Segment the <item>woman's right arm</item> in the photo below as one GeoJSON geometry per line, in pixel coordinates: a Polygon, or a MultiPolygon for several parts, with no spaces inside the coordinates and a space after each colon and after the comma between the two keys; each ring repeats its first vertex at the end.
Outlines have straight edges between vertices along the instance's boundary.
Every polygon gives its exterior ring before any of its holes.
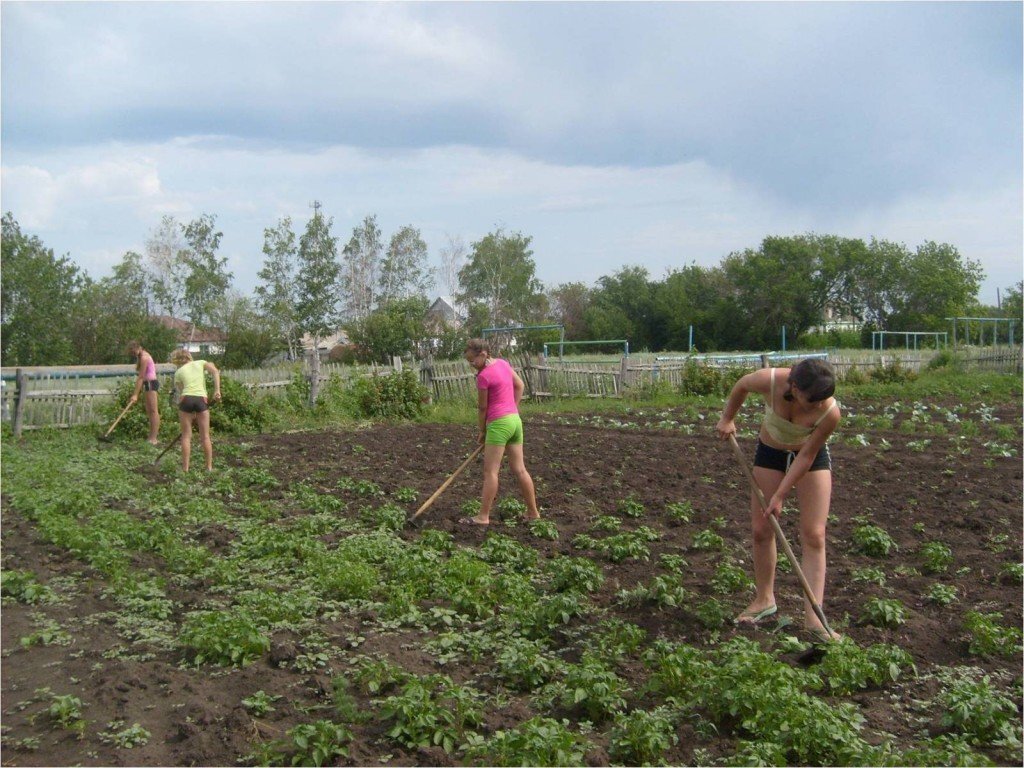
{"type": "Polygon", "coordinates": [[[748,394],[754,392],[766,395],[770,392],[771,378],[771,368],[765,368],[746,375],[740,378],[732,389],[728,397],[716,429],[721,438],[725,439],[736,433],[735,418],[748,394]]]}
{"type": "Polygon", "coordinates": [[[145,356],[140,354],[137,366],[137,376],[133,393],[130,398],[130,403],[136,403],[143,388],[145,365],[145,356]]]}

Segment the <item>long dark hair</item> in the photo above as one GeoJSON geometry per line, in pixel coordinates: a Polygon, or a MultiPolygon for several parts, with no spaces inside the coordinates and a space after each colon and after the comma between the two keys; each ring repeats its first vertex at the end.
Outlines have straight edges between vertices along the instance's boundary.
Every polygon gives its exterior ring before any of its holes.
{"type": "MultiPolygon", "coordinates": [[[[792,368],[787,381],[791,387],[795,386],[807,395],[809,402],[820,402],[834,395],[835,389],[835,375],[834,371],[827,361],[816,358],[810,358],[802,361],[792,368]]],[[[783,397],[788,401],[793,401],[793,394],[788,390],[783,397]]]]}

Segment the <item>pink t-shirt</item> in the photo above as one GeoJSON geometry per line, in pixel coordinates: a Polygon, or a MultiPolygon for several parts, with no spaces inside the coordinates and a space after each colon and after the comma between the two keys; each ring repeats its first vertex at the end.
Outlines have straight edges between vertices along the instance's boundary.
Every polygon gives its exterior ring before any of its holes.
{"type": "Polygon", "coordinates": [[[477,388],[488,392],[488,405],[485,420],[488,423],[503,416],[518,413],[515,400],[514,381],[512,368],[504,359],[496,358],[477,375],[477,388]]]}

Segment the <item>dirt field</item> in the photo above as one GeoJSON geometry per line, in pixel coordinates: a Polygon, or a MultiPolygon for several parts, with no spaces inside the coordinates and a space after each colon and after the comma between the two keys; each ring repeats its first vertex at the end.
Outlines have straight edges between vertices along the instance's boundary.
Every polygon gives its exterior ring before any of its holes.
{"type": "MultiPolygon", "coordinates": [[[[51,543],[4,495],[3,568],[30,569],[41,582],[74,597],[63,604],[31,605],[5,599],[2,621],[4,765],[230,765],[299,724],[331,716],[332,677],[348,675],[347,653],[383,658],[417,675],[440,672],[498,698],[487,706],[478,732],[486,735],[515,727],[539,713],[529,691],[509,692],[490,675],[493,658],[463,655],[444,665],[436,648],[425,650],[439,628],[388,625],[371,611],[334,612],[318,618],[318,631],[330,641],[325,663],[300,671],[293,662],[303,649],[303,637],[287,630],[272,634],[270,651],[243,668],[188,664],[180,648],[133,639],[129,653],[103,577],[68,551],[51,543]],[[84,737],[53,725],[42,689],[74,694],[86,704],[84,737]],[[45,618],[71,634],[69,644],[23,644],[45,618]],[[259,689],[280,698],[265,716],[256,717],[239,702],[259,689]],[[130,749],[111,737],[137,721],[152,735],[130,749]]],[[[942,731],[936,710],[911,706],[936,695],[939,668],[967,665],[981,668],[1008,691],[1021,680],[1021,659],[971,654],[963,622],[968,611],[999,612],[1008,626],[1022,625],[1022,583],[1003,568],[1021,561],[1021,456],[1000,456],[984,443],[995,439],[986,422],[965,456],[955,430],[928,432],[904,426],[912,411],[905,409],[878,427],[869,420],[844,428],[832,445],[834,481],[825,612],[833,625],[860,645],[891,643],[911,653],[918,673],[882,687],[872,685],[847,697],[864,716],[864,737],[874,743],[887,733],[901,749],[942,731]],[[908,610],[905,624],[883,629],[860,622],[867,600],[876,597],[898,600],[908,610]],[[853,546],[854,530],[867,521],[887,532],[899,547],[884,557],[870,557],[853,546]],[[930,540],[948,545],[953,561],[941,575],[923,570],[921,545],[930,540]],[[958,599],[943,608],[924,598],[936,581],[954,587],[958,599]],[[870,566],[884,571],[884,585],[854,577],[870,566]]],[[[424,516],[425,528],[451,533],[457,546],[478,549],[489,535],[499,533],[537,551],[541,563],[560,555],[592,557],[606,577],[590,598],[597,611],[640,626],[648,637],[708,647],[740,634],[768,644],[799,626],[710,630],[693,613],[698,604],[717,597],[733,616],[751,597],[749,588],[722,595],[710,580],[725,551],[750,574],[747,485],[726,445],[710,437],[711,424],[683,411],[640,411],[622,417],[565,415],[531,418],[527,425],[527,466],[533,472],[543,516],[557,525],[558,540],[538,538],[511,512],[495,511],[490,530],[458,524],[466,502],[479,496],[479,462],[460,477],[424,516]],[[572,544],[578,534],[595,536],[594,520],[603,515],[620,518],[623,531],[648,526],[661,536],[649,543],[650,559],[613,562],[572,544]],[[663,555],[683,556],[687,602],[676,609],[624,604],[616,595],[651,580],[663,555]],[[723,537],[723,548],[698,548],[694,537],[707,530],[723,537]],[[690,522],[682,523],[666,510],[683,501],[693,507],[690,522]],[[642,504],[641,517],[620,514],[625,500],[642,504]]],[[[286,517],[307,514],[288,494],[299,483],[345,500],[339,515],[356,517],[362,504],[343,480],[372,480],[389,496],[402,487],[416,490],[416,499],[401,506],[411,513],[473,449],[471,428],[442,425],[398,425],[361,430],[252,437],[232,442],[245,448],[221,460],[233,466],[264,466],[279,482],[263,494],[266,504],[287,507],[286,517]]],[[[467,757],[435,747],[408,748],[387,737],[388,724],[373,717],[353,725],[348,757],[332,761],[360,765],[435,765],[467,763],[467,757]]],[[[672,765],[731,755],[738,745],[735,729],[711,730],[684,722],[664,759],[672,765]]],[[[231,599],[219,586],[216,594],[167,578],[173,623],[212,599],[231,599]]],[[[220,521],[191,529],[191,538],[215,556],[229,551],[238,532],[220,521]]],[[[801,595],[795,574],[780,572],[776,586],[780,614],[800,622],[801,595]]],[[[650,706],[643,691],[647,670],[634,658],[623,658],[618,673],[629,685],[628,706],[650,706]]],[[[578,616],[551,637],[552,652],[572,662],[580,659],[573,629],[586,621],[578,616]]],[[[588,764],[609,763],[607,725],[589,733],[588,764]]],[[[1014,447],[1020,449],[1020,411],[1003,407],[989,416],[1017,431],[1014,447]]],[[[134,555],[134,568],[163,573],[164,562],[143,549],[134,555]]],[[[139,467],[153,488],[175,481],[170,467],[150,470],[139,467]]],[[[373,711],[375,697],[354,684],[351,691],[361,710],[373,711]]],[[[790,511],[781,522],[798,553],[796,515],[790,511]]],[[[519,498],[513,479],[505,469],[499,498],[519,498]]],[[[226,499],[232,491],[206,478],[203,492],[226,499]]],[[[407,527],[398,534],[413,543],[425,530],[407,527]]],[[[994,762],[1007,762],[1007,752],[981,748],[994,762]]],[[[754,443],[749,427],[740,439],[749,457],[754,443]]],[[[327,532],[321,538],[330,548],[340,534],[327,532]]],[[[555,706],[551,716],[580,719],[555,706]]],[[[781,657],[799,667],[796,652],[781,657]]]]}

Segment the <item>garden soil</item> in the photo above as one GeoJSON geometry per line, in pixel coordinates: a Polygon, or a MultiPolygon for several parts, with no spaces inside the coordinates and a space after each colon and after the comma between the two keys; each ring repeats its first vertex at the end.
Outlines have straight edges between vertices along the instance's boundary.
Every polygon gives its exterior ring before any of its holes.
{"type": "MultiPolygon", "coordinates": [[[[43,582],[70,577],[86,580],[74,605],[41,606],[4,605],[2,627],[3,765],[234,765],[260,741],[281,737],[296,724],[330,716],[331,679],[326,670],[300,674],[285,663],[297,655],[300,638],[278,633],[267,656],[241,669],[189,666],[175,650],[155,649],[147,660],[123,658],[111,650],[122,646],[102,579],[70,554],[52,546],[4,500],[2,537],[4,568],[30,568],[43,582]],[[47,687],[56,693],[72,692],[86,703],[86,738],[55,729],[41,710],[36,690],[47,687]],[[35,630],[40,611],[60,624],[73,623],[80,627],[70,646],[21,647],[18,640],[35,630]],[[109,722],[144,723],[152,735],[146,744],[125,750],[102,742],[95,735],[109,722]],[[240,700],[260,689],[282,697],[264,718],[250,717],[240,700]]],[[[963,457],[948,440],[935,438],[925,451],[895,423],[888,430],[863,429],[869,448],[838,438],[832,445],[834,476],[825,613],[832,625],[861,645],[892,643],[911,653],[921,677],[881,689],[871,688],[850,697],[864,715],[866,731],[889,734],[903,747],[921,738],[901,710],[912,699],[934,696],[936,682],[925,674],[939,666],[968,665],[1020,680],[1021,661],[971,656],[962,623],[968,609],[1001,612],[1006,623],[1021,626],[1022,582],[999,575],[1002,565],[1021,562],[1022,467],[1020,458],[989,457],[977,448],[963,457]],[[857,553],[849,542],[858,517],[866,517],[892,535],[899,548],[883,561],[857,553]],[[910,610],[907,622],[894,630],[857,623],[866,597],[897,598],[910,610]],[[921,576],[920,544],[939,539],[951,548],[954,561],[945,577],[921,576]],[[945,608],[929,604],[922,593],[939,579],[956,587],[960,599],[945,608]],[[854,569],[882,565],[888,578],[885,588],[851,579],[854,569]]],[[[709,634],[685,606],[677,610],[625,609],[614,604],[615,592],[652,578],[660,553],[677,553],[687,558],[686,586],[696,602],[715,595],[709,583],[716,555],[692,548],[695,533],[711,527],[737,552],[749,552],[749,490],[728,444],[713,437],[712,422],[697,422],[691,430],[666,427],[666,412],[640,409],[626,416],[535,415],[526,422],[526,457],[544,517],[558,525],[558,541],[535,538],[517,518],[495,511],[490,528],[538,550],[541,557],[580,554],[571,543],[577,533],[589,533],[596,514],[614,514],[620,500],[631,498],[644,504],[644,518],[625,521],[625,528],[646,524],[663,535],[651,545],[651,562],[600,562],[607,579],[593,599],[654,637],[703,645],[709,634]],[[692,521],[684,525],[671,520],[665,505],[686,500],[693,506],[692,521]]],[[[407,424],[353,430],[280,434],[234,439],[250,446],[246,456],[265,461],[281,482],[280,496],[294,482],[313,482],[323,493],[335,492],[340,477],[372,480],[390,493],[405,486],[419,492],[407,510],[412,513],[474,449],[475,430],[464,426],[407,424]]],[[[422,648],[423,637],[377,632],[350,616],[320,627],[329,638],[366,637],[357,652],[380,655],[416,674],[441,672],[462,683],[486,671],[469,662],[441,667],[422,648]]],[[[347,765],[450,765],[462,759],[438,749],[404,750],[385,738],[386,726],[376,721],[357,725],[347,765]]],[[[480,495],[480,462],[462,473],[422,518],[425,527],[448,531],[459,545],[478,547],[489,529],[459,524],[464,504],[480,495]]],[[[666,757],[670,764],[691,764],[695,749],[712,758],[736,751],[735,739],[683,725],[679,743],[666,757]]],[[[527,694],[487,714],[482,732],[511,728],[533,716],[527,694]]],[[[780,613],[800,624],[803,598],[795,574],[779,572],[776,590],[780,613]]],[[[215,551],[229,545],[232,532],[213,524],[202,531],[199,543],[215,551]]],[[[184,611],[201,607],[207,594],[182,592],[169,584],[169,594],[184,611]]],[[[727,626],[719,640],[738,634],[764,640],[771,628],[727,626]]],[[[797,515],[789,509],[780,522],[799,554],[797,515]]],[[[593,734],[589,764],[609,762],[599,734],[593,734]]],[[[499,498],[519,495],[507,466],[502,472],[499,498]]],[[[645,670],[626,663],[621,673],[638,688],[645,670]]],[[[1020,412],[1008,407],[997,412],[1003,423],[1019,425],[1020,412]]],[[[726,597],[731,612],[742,610],[750,594],[726,597]]],[[[154,483],[166,482],[164,471],[142,467],[154,483]]],[[[423,533],[409,526],[400,535],[411,539],[423,533]]],[[[347,514],[357,514],[359,503],[349,503],[347,514]]],[[[752,456],[749,435],[740,444],[752,456]]],[[[682,412],[667,414],[685,424],[682,412]]],[[[923,726],[939,734],[938,722],[923,726]]]]}

